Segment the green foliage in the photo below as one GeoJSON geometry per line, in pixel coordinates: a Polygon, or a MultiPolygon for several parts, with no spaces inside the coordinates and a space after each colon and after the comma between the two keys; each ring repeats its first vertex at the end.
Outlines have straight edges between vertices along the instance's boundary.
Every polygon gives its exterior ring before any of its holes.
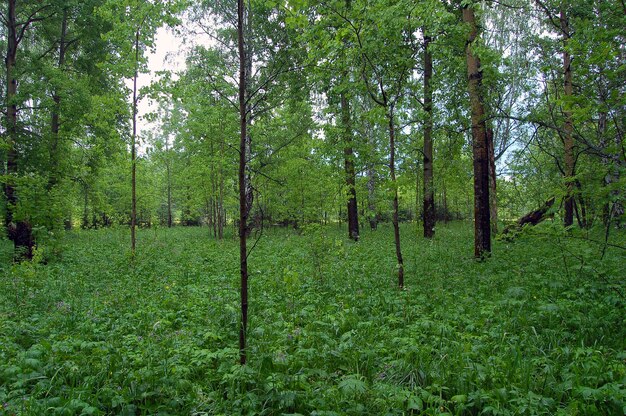
{"type": "MultiPolygon", "coordinates": [[[[360,243],[347,242],[335,227],[306,226],[299,235],[282,228],[267,230],[250,257],[251,289],[248,366],[237,365],[238,271],[236,240],[208,240],[206,228],[187,228],[140,230],[137,255],[131,266],[126,255],[127,230],[101,230],[67,234],[63,259],[44,265],[37,261],[3,267],[0,285],[0,404],[6,414],[91,414],[313,414],[320,415],[405,414],[502,415],[525,414],[621,414],[626,400],[624,352],[624,250],[608,246],[603,260],[601,230],[591,230],[589,235],[566,233],[550,224],[523,232],[514,242],[496,242],[497,255],[486,262],[475,262],[468,253],[472,236],[466,223],[439,227],[435,241],[417,240],[404,229],[406,289],[399,292],[395,285],[390,226],[362,234],[360,243]]],[[[623,231],[612,236],[610,244],[626,246],[623,231]]],[[[5,245],[2,254],[12,257],[5,245]]]]}

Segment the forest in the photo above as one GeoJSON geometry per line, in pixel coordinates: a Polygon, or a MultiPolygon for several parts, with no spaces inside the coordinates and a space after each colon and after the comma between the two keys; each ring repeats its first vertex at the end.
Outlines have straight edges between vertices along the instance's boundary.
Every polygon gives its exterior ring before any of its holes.
{"type": "Polygon", "coordinates": [[[626,4],[621,0],[6,0],[0,10],[0,44],[5,67],[0,76],[3,101],[0,128],[0,211],[4,220],[0,240],[0,415],[625,415],[626,400],[626,4]],[[155,66],[153,56],[171,41],[177,53],[155,66]]]}

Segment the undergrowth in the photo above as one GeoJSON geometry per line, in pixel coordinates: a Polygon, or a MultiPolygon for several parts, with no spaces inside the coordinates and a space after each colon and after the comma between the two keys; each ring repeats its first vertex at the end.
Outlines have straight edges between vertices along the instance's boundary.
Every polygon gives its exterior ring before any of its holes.
{"type": "MultiPolygon", "coordinates": [[[[391,227],[364,233],[359,243],[349,242],[338,228],[311,226],[298,235],[289,229],[266,230],[249,259],[250,280],[249,366],[238,366],[238,245],[232,236],[217,242],[203,228],[187,228],[140,230],[135,260],[128,257],[128,231],[121,229],[74,232],[67,234],[59,260],[11,265],[9,247],[4,245],[0,287],[0,415],[232,415],[236,414],[273,415],[289,414],[334,415],[621,415],[626,413],[625,250],[602,245],[602,241],[551,230],[548,226],[520,234],[514,241],[495,241],[493,256],[482,263],[473,260],[471,226],[459,223],[439,227],[432,242],[417,237],[414,226],[403,225],[406,290],[397,290],[391,227]]],[[[624,235],[614,234],[613,243],[624,246],[624,235]]]]}

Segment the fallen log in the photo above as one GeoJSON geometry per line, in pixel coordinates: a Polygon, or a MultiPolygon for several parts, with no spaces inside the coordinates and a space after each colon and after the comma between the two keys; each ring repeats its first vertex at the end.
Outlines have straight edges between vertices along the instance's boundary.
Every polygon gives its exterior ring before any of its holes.
{"type": "Polygon", "coordinates": [[[546,215],[554,203],[555,201],[555,197],[552,197],[546,201],[542,207],[525,215],[520,218],[513,224],[509,225],[504,229],[502,234],[508,234],[509,232],[521,230],[524,225],[529,224],[534,226],[538,224],[544,220],[548,216],[546,215]]]}

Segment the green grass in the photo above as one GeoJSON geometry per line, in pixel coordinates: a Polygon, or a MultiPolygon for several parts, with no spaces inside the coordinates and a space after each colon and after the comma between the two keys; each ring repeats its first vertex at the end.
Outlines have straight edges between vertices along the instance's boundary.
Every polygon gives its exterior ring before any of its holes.
{"type": "MultiPolygon", "coordinates": [[[[62,258],[45,264],[9,265],[10,248],[4,243],[0,287],[0,414],[17,415],[143,414],[180,415],[246,414],[385,415],[419,414],[492,415],[623,415],[626,411],[626,255],[624,250],[609,247],[601,261],[601,245],[563,235],[546,226],[509,242],[495,241],[493,257],[482,263],[473,259],[471,227],[467,222],[438,226],[436,239],[428,242],[417,236],[413,225],[402,226],[407,290],[397,290],[392,232],[389,227],[363,234],[360,243],[349,242],[338,228],[311,227],[299,235],[284,229],[266,231],[250,257],[249,366],[238,366],[237,335],[239,287],[237,241],[231,236],[220,242],[210,238],[206,228],[140,230],[135,266],[130,264],[128,231],[123,229],[69,233],[63,242],[62,258]]],[[[612,242],[624,246],[624,235],[617,235],[612,242]]]]}

